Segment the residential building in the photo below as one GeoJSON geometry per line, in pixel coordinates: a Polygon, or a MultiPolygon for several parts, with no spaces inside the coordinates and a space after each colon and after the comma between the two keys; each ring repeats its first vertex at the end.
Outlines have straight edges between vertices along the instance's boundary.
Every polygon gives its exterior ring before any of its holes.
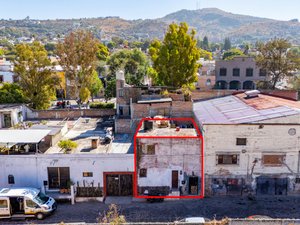
{"type": "Polygon", "coordinates": [[[0,104],[0,129],[3,128],[9,128],[14,126],[18,124],[18,123],[22,123],[26,118],[26,110],[24,105],[20,104],[0,104]]]}
{"type": "Polygon", "coordinates": [[[136,165],[137,177],[138,195],[144,195],[146,190],[149,196],[160,194],[164,196],[199,196],[201,193],[201,181],[202,175],[201,166],[202,144],[201,135],[194,127],[192,121],[186,120],[149,120],[144,121],[143,125],[137,134],[136,139],[136,145],[137,147],[135,156],[137,161],[136,165]],[[188,151],[186,147],[188,145],[188,151]]]}
{"type": "Polygon", "coordinates": [[[9,83],[17,82],[18,80],[16,76],[14,75],[13,70],[13,65],[10,61],[6,61],[6,59],[5,58],[1,58],[0,61],[0,83],[6,82],[9,83]]]}
{"type": "Polygon", "coordinates": [[[257,81],[264,81],[266,78],[266,71],[259,68],[256,64],[254,57],[243,56],[239,56],[229,60],[224,60],[216,61],[216,87],[219,89],[230,89],[234,90],[245,89],[243,90],[251,89],[255,89],[257,81]]]}
{"type": "Polygon", "coordinates": [[[216,77],[215,74],[215,61],[213,60],[206,60],[202,59],[198,62],[202,65],[201,66],[198,70],[198,74],[197,75],[198,79],[196,84],[196,88],[199,90],[210,90],[214,88],[215,86],[216,77]]]}
{"type": "Polygon", "coordinates": [[[193,113],[192,108],[192,103],[191,99],[187,99],[183,94],[169,92],[166,94],[162,93],[168,89],[165,87],[154,87],[148,86],[136,87],[126,84],[124,75],[124,71],[119,71],[116,75],[116,107],[117,113],[115,123],[115,133],[135,133],[137,126],[140,120],[147,117],[154,117],[158,115],[171,118],[186,117],[192,117],[193,113]]]}
{"type": "Polygon", "coordinates": [[[195,118],[201,126],[204,135],[205,181],[205,189],[207,194],[241,194],[245,188],[251,188],[258,195],[268,194],[275,195],[300,194],[300,147],[299,143],[300,137],[300,103],[297,101],[265,94],[260,94],[256,91],[253,91],[230,96],[204,101],[194,103],[194,108],[195,118]]]}

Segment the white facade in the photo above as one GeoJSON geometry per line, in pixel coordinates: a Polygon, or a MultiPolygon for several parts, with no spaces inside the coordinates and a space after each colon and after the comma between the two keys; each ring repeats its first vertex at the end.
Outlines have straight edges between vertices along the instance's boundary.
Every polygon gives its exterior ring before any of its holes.
{"type": "Polygon", "coordinates": [[[24,122],[22,121],[26,119],[26,110],[24,106],[22,105],[7,104],[3,105],[0,105],[0,129],[3,128],[8,128],[13,126],[19,123],[24,122]]]}
{"type": "Polygon", "coordinates": [[[75,185],[83,186],[83,181],[86,186],[90,186],[93,182],[96,187],[99,183],[99,187],[103,187],[103,172],[133,172],[133,154],[49,154],[45,155],[39,154],[35,155],[4,155],[0,156],[0,188],[5,187],[27,187],[44,188],[44,181],[48,181],[48,175],[47,168],[52,167],[69,167],[71,181],[75,183],[75,185]],[[13,174],[14,178],[15,184],[8,184],[8,176],[13,174]],[[93,173],[93,177],[83,177],[83,172],[89,172],[93,173]]]}
{"type": "Polygon", "coordinates": [[[4,82],[13,83],[14,81],[13,64],[12,66],[11,62],[7,61],[3,59],[4,60],[0,60],[0,81],[4,82]]]}

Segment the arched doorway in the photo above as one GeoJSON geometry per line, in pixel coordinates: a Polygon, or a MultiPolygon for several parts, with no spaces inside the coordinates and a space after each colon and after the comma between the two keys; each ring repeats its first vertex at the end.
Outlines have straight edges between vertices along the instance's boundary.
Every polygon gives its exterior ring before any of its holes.
{"type": "Polygon", "coordinates": [[[247,81],[243,82],[243,89],[245,90],[249,89],[247,90],[251,90],[254,89],[254,85],[253,81],[247,81]]]}
{"type": "Polygon", "coordinates": [[[234,80],[235,81],[231,81],[229,84],[229,89],[233,90],[237,90],[241,88],[240,81],[234,80]]]}
{"type": "Polygon", "coordinates": [[[217,89],[227,89],[227,82],[223,80],[219,80],[221,81],[217,81],[216,85],[217,83],[216,87],[217,85],[217,89]]]}

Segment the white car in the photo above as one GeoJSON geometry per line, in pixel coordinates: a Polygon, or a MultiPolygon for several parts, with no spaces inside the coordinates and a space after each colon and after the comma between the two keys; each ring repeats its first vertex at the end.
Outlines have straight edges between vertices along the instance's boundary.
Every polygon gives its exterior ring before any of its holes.
{"type": "Polygon", "coordinates": [[[204,223],[208,221],[208,220],[203,217],[188,217],[181,220],[177,221],[175,221],[175,225],[177,223],[183,223],[187,224],[192,223],[190,224],[200,223],[204,223]]]}

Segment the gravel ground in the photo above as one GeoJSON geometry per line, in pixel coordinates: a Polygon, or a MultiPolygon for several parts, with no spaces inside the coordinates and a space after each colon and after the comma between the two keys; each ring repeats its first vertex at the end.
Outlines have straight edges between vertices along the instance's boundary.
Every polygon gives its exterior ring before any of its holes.
{"type": "MultiPolygon", "coordinates": [[[[253,201],[248,200],[246,197],[230,196],[221,196],[195,200],[181,200],[167,201],[160,203],[137,202],[133,202],[129,204],[118,204],[121,214],[125,215],[127,221],[132,222],[157,222],[159,221],[164,222],[177,220],[185,217],[198,216],[206,217],[211,219],[214,218],[220,219],[225,217],[236,218],[243,218],[252,215],[267,215],[276,218],[296,218],[300,219],[300,197],[287,196],[279,197],[260,197],[253,201]]],[[[38,223],[43,224],[66,222],[97,222],[97,218],[99,218],[99,214],[108,209],[108,205],[97,202],[87,202],[85,203],[76,203],[74,206],[69,203],[59,203],[57,211],[52,215],[42,221],[38,221],[34,219],[29,219],[18,221],[1,220],[0,224],[33,224],[38,223]]]]}

